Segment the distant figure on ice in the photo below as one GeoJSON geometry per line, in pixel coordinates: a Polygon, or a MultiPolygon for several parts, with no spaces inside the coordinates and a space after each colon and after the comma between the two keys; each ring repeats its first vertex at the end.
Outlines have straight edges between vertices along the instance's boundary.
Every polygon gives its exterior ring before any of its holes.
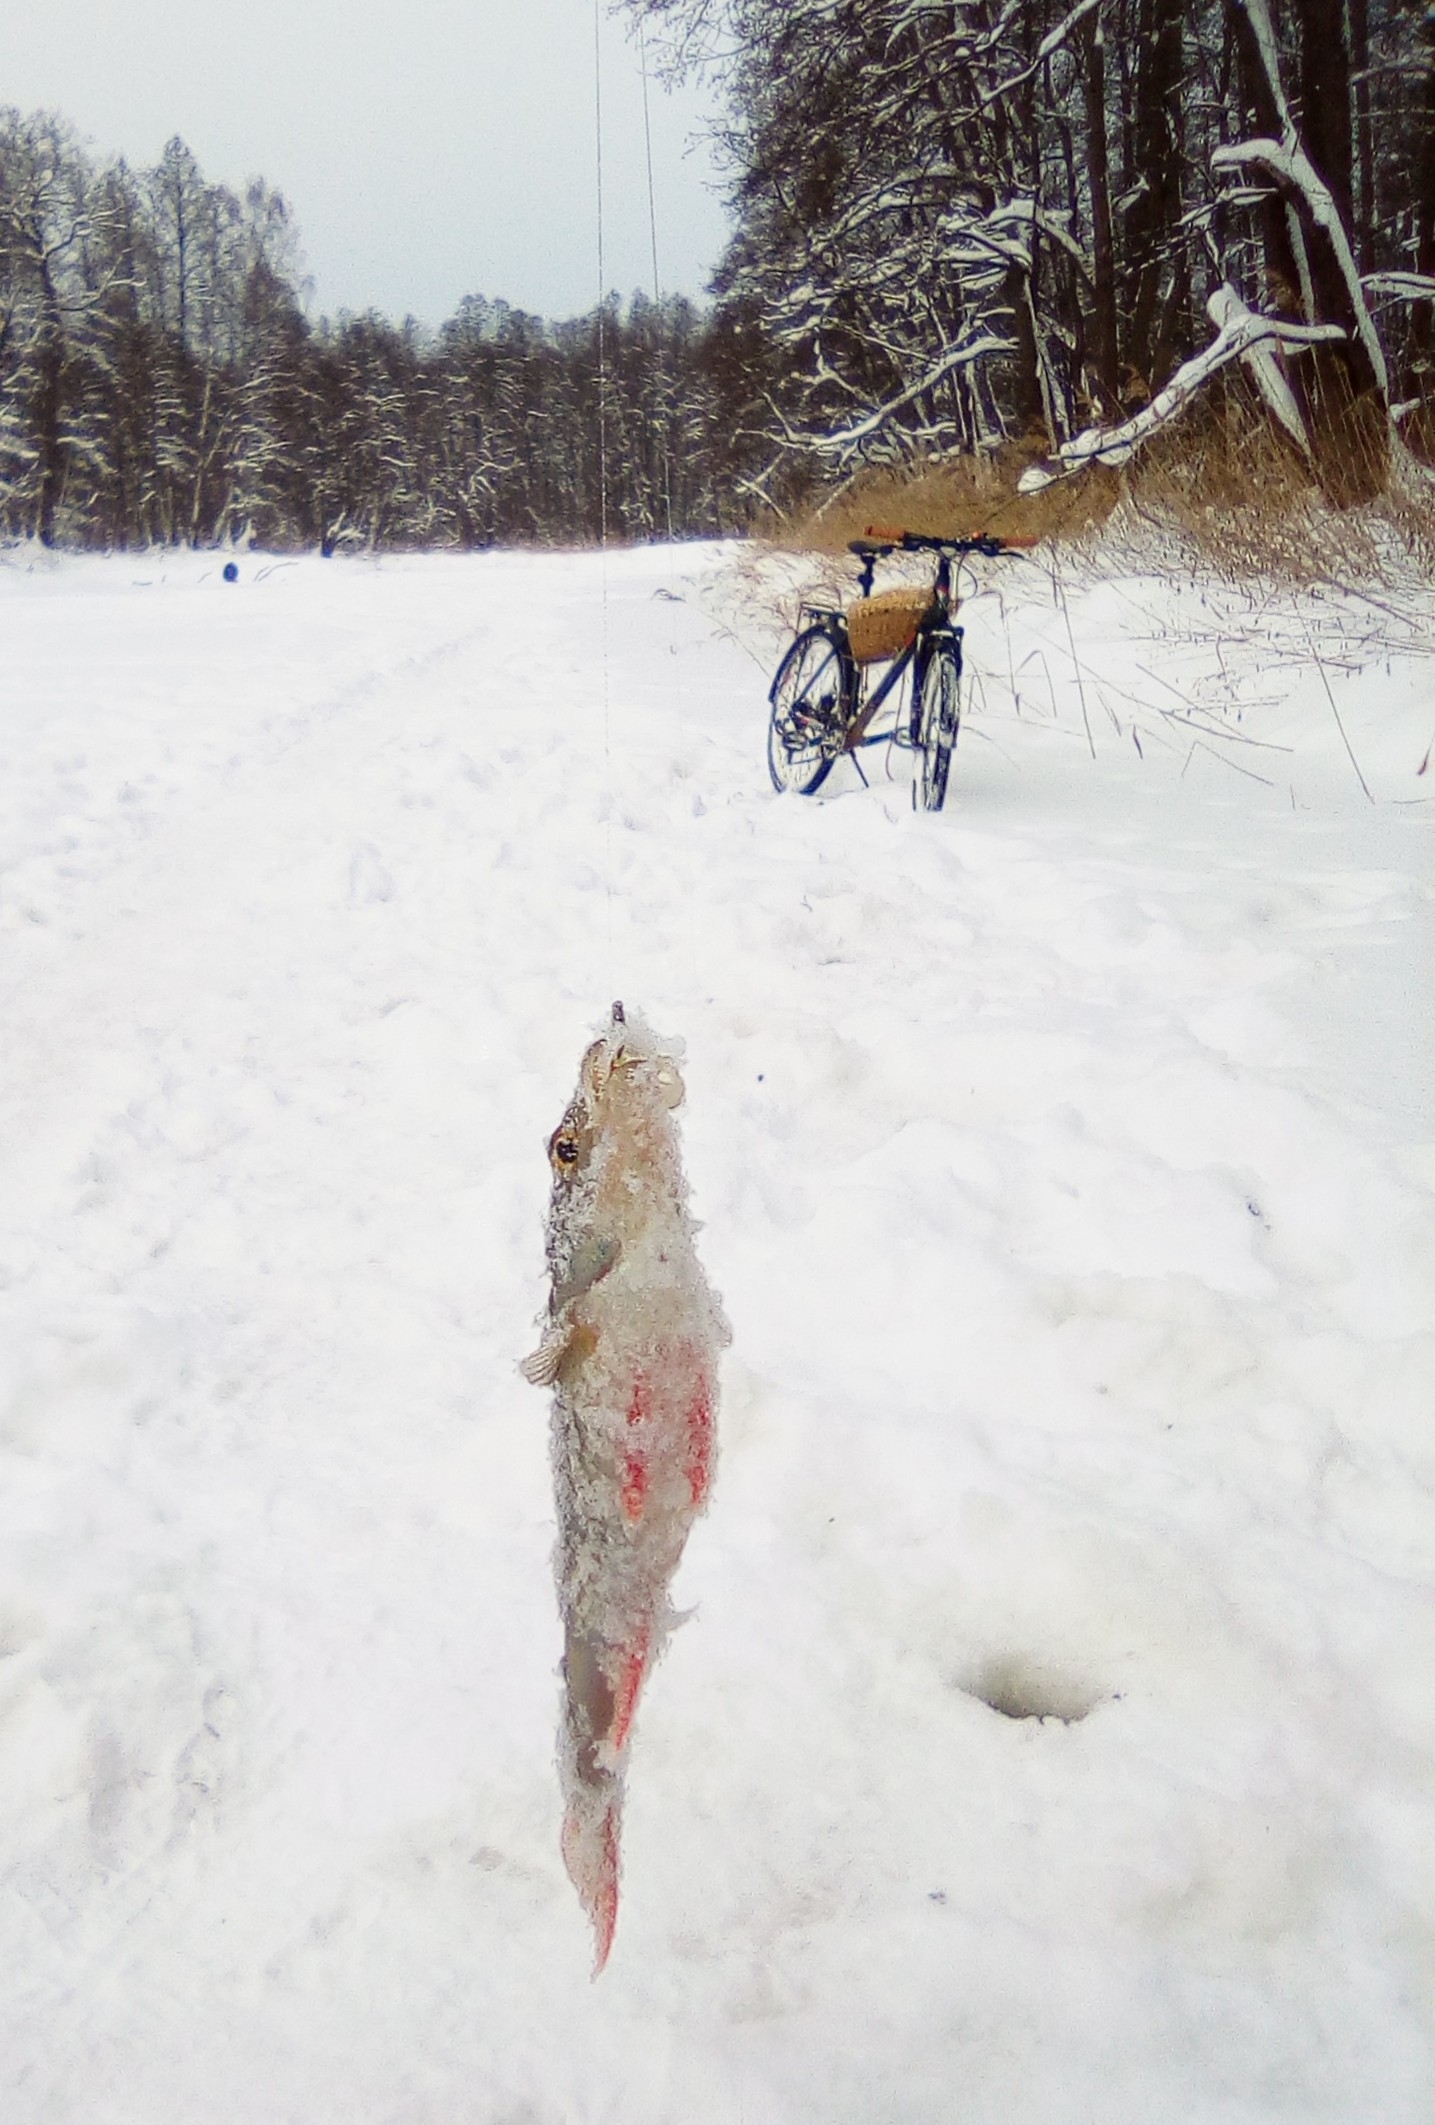
{"type": "Polygon", "coordinates": [[[522,1368],[530,1382],[555,1387],[552,1446],[559,1533],[555,1569],[564,1631],[564,1697],[559,1754],[565,1812],[562,1845],[566,1868],[595,1929],[596,1975],[607,1961],[617,1917],[621,1811],[629,1740],[640,1694],[673,1619],[667,1593],[693,1521],[705,1503],[713,1465],[718,1352],[730,1335],[697,1259],[673,1112],[684,1097],[675,1051],[615,1003],[609,1027],[584,1055],[576,1094],[548,1146],[555,1179],[546,1235],[551,1292],[542,1342],[522,1368]]]}

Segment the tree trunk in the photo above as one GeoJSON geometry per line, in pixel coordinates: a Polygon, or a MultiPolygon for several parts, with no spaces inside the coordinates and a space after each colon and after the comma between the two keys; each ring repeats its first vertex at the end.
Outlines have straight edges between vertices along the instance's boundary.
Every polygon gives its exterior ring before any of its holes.
{"type": "MultiPolygon", "coordinates": [[[[1329,234],[1313,217],[1309,200],[1300,186],[1278,180],[1275,186],[1290,231],[1285,246],[1302,284],[1300,307],[1309,323],[1339,323],[1347,332],[1344,344],[1314,348],[1292,360],[1289,375],[1312,441],[1315,466],[1326,498],[1338,508],[1369,500],[1383,488],[1388,472],[1388,431],[1384,401],[1371,358],[1359,334],[1351,292],[1329,234]]],[[[1300,25],[1303,120],[1314,132],[1310,140],[1295,134],[1292,119],[1272,81],[1243,0],[1231,0],[1241,49],[1243,77],[1260,132],[1304,151],[1327,186],[1347,237],[1351,228],[1351,150],[1349,64],[1341,0],[1296,0],[1300,25]]],[[[1269,273],[1272,222],[1266,222],[1269,273]]]]}
{"type": "Polygon", "coordinates": [[[1300,131],[1307,154],[1330,189],[1346,230],[1353,226],[1353,176],[1350,65],[1343,0],[1294,0],[1300,28],[1300,131]]]}
{"type": "Polygon", "coordinates": [[[1126,240],[1130,264],[1125,312],[1125,361],[1132,372],[1152,391],[1156,324],[1169,243],[1175,235],[1181,209],[1181,172],[1172,115],[1181,84],[1183,16],[1180,0],[1145,0],[1138,12],[1140,42],[1133,94],[1132,155],[1140,191],[1126,217],[1126,240]]]}
{"type": "Polygon", "coordinates": [[[1082,27],[1082,75],[1085,104],[1087,178],[1091,202],[1092,244],[1094,289],[1091,325],[1091,374],[1101,399],[1103,416],[1110,417],[1119,411],[1119,385],[1115,272],[1106,117],[1105,49],[1099,14],[1087,18],[1082,27]]]}
{"type": "MultiPolygon", "coordinates": [[[[1415,199],[1415,271],[1435,277],[1435,11],[1427,7],[1423,23],[1425,67],[1423,145],[1415,199]]],[[[1417,363],[1426,371],[1421,383],[1428,381],[1430,360],[1435,353],[1435,303],[1427,301],[1413,307],[1412,332],[1417,363]]]]}
{"type": "MultiPolygon", "coordinates": [[[[1290,223],[1283,197],[1272,186],[1259,209],[1264,269],[1263,308],[1311,323],[1303,298],[1302,275],[1295,253],[1290,223]]],[[[1279,139],[1285,129],[1247,13],[1240,0],[1228,0],[1229,19],[1234,33],[1240,99],[1257,135],[1279,139]]]]}
{"type": "Polygon", "coordinates": [[[35,386],[30,397],[30,412],[37,464],[36,534],[45,547],[53,546],[57,512],[64,471],[64,449],[62,435],[63,380],[66,352],[63,318],[48,256],[37,231],[35,253],[40,286],[43,320],[35,349],[35,386]]]}
{"type": "Polygon", "coordinates": [[[1371,121],[1371,100],[1368,73],[1370,62],[1368,0],[1349,0],[1350,60],[1353,70],[1354,136],[1356,192],[1351,221],[1356,236],[1358,263],[1363,274],[1372,270],[1374,262],[1373,242],[1375,205],[1374,160],[1371,121]]]}
{"type": "Polygon", "coordinates": [[[36,353],[36,385],[29,401],[37,464],[36,535],[47,548],[54,544],[57,508],[63,476],[63,451],[60,419],[62,400],[63,344],[58,334],[47,333],[36,353]]]}

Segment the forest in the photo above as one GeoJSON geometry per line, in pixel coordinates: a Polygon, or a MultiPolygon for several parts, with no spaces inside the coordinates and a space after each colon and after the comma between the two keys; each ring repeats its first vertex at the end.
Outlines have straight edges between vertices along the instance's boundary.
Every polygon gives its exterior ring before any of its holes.
{"type": "Polygon", "coordinates": [[[59,117],[0,111],[0,535],[101,549],[248,540],[267,548],[476,548],[496,543],[685,536],[720,529],[735,513],[726,454],[718,447],[706,358],[711,325],[686,299],[610,301],[587,317],[554,325],[502,302],[471,295],[435,334],[370,313],[314,323],[304,314],[297,228],[286,201],[260,181],[242,196],[208,181],[177,137],[150,171],[95,161],[59,117]]]}
{"type": "Polygon", "coordinates": [[[1239,357],[1283,433],[1343,501],[1380,482],[1391,427],[1428,452],[1435,334],[1435,10],[1416,0],[856,0],[631,0],[668,35],[670,64],[714,66],[726,86],[735,232],[715,282],[720,313],[749,349],[751,441],[772,477],[806,457],[838,474],[875,457],[985,449],[1022,436],[1074,463],[1104,448],[1118,455],[1162,416],[1161,396],[1194,361],[1175,398],[1239,357]]]}
{"type": "Polygon", "coordinates": [[[670,69],[708,68],[721,85],[732,232],[707,304],[636,297],[557,324],[474,295],[434,334],[371,314],[312,322],[303,306],[297,230],[287,202],[261,182],[240,197],[204,178],[178,138],[151,171],[95,160],[58,117],[0,112],[0,531],[46,542],[107,547],[248,538],[263,545],[409,547],[705,534],[877,466],[1020,446],[1055,473],[1122,460],[1226,371],[1241,378],[1285,448],[1338,507],[1379,492],[1391,464],[1435,457],[1435,8],[1408,0],[622,0],[663,45],[670,69]]]}

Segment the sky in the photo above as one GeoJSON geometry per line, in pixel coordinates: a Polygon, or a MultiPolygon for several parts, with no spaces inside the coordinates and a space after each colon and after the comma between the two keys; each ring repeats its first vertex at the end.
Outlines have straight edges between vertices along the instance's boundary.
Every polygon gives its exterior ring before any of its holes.
{"type": "MultiPolygon", "coordinates": [[[[71,120],[96,153],[150,164],[176,132],[191,146],[207,178],[236,187],[259,175],[285,195],[297,217],[314,314],[370,308],[436,326],[470,293],[482,293],[552,317],[590,308],[598,289],[593,0],[244,0],[45,0],[42,6],[8,8],[0,32],[0,104],[56,110],[71,120]]],[[[649,95],[661,289],[700,295],[723,246],[726,224],[711,156],[701,139],[713,99],[698,86],[669,92],[653,79],[649,95]]],[[[604,13],[601,29],[605,283],[625,294],[653,283],[641,78],[636,42],[604,13]]]]}

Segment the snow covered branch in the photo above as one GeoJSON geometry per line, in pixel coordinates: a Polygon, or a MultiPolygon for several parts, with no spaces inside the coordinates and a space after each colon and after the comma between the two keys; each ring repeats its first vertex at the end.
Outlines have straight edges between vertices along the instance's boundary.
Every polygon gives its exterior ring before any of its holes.
{"type": "Polygon", "coordinates": [[[1097,461],[1113,465],[1125,462],[1143,443],[1175,417],[1221,368],[1235,358],[1245,361],[1274,415],[1301,450],[1308,453],[1309,444],[1298,408],[1276,360],[1275,347],[1301,347],[1345,339],[1344,329],[1334,325],[1302,326],[1252,312],[1228,284],[1214,292],[1206,307],[1218,330],[1216,339],[1177,370],[1167,385],[1137,414],[1116,426],[1092,427],[1058,448],[1056,466],[1029,468],[1020,481],[1021,491],[1034,492],[1097,461]]]}
{"type": "Polygon", "coordinates": [[[1372,273],[1362,277],[1362,286],[1368,293],[1387,296],[1399,301],[1416,302],[1435,300],[1435,276],[1412,272],[1390,271],[1372,273]]]}
{"type": "Polygon", "coordinates": [[[1032,60],[1019,71],[983,93],[980,100],[982,107],[988,107],[1000,101],[1026,82],[1060,49],[1083,20],[1098,9],[1101,0],[1079,0],[1071,12],[1042,39],[1032,60]]]}
{"type": "Polygon", "coordinates": [[[874,410],[870,415],[848,428],[815,440],[814,447],[824,455],[841,456],[870,441],[903,410],[958,369],[974,364],[987,356],[1010,352],[1010,340],[988,333],[983,333],[948,350],[918,380],[874,410]]]}
{"type": "Polygon", "coordinates": [[[1326,234],[1345,284],[1357,332],[1382,396],[1388,398],[1389,384],[1385,355],[1367,304],[1345,226],[1330,191],[1293,135],[1286,141],[1260,138],[1216,149],[1210,161],[1214,172],[1254,165],[1268,171],[1278,184],[1300,196],[1312,222],[1326,234]]]}

